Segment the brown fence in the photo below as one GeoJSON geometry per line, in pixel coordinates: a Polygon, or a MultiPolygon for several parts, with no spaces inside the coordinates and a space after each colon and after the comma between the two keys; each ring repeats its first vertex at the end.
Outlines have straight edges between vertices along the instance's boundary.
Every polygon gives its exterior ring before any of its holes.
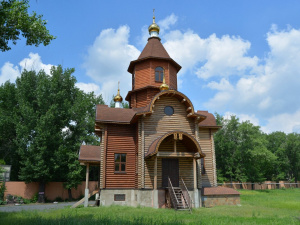
{"type": "MultiPolygon", "coordinates": [[[[39,187],[39,183],[37,182],[29,183],[27,184],[24,182],[9,181],[5,183],[6,187],[5,196],[9,194],[12,195],[16,196],[20,196],[27,199],[31,199],[38,191],[39,187]]],[[[63,187],[63,182],[50,182],[46,184],[45,189],[45,195],[47,199],[52,201],[58,198],[64,199],[68,199],[68,190],[63,187]]],[[[84,195],[85,191],[85,182],[83,182],[79,185],[78,185],[77,189],[72,188],[72,197],[77,199],[78,198],[84,195]]],[[[98,182],[96,181],[89,181],[89,190],[94,190],[97,188],[98,182]]]]}
{"type": "Polygon", "coordinates": [[[287,181],[282,181],[276,182],[270,181],[266,181],[262,183],[254,183],[244,182],[246,183],[240,182],[230,182],[218,183],[218,187],[219,186],[227,187],[237,189],[258,190],[274,189],[289,188],[300,188],[300,182],[295,183],[291,183],[287,181]]]}

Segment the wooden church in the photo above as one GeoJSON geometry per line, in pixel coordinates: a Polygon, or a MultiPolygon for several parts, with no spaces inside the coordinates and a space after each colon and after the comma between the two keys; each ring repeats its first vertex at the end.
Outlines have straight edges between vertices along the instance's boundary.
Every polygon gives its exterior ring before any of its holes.
{"type": "Polygon", "coordinates": [[[171,207],[177,209],[188,209],[192,207],[211,206],[218,204],[239,204],[239,193],[233,189],[217,187],[215,151],[213,134],[220,128],[216,123],[214,115],[206,111],[196,111],[192,103],[188,97],[177,90],[177,74],[182,67],[171,58],[163,46],[159,37],[160,28],[155,22],[155,16],[153,22],[149,27],[150,36],[147,44],[137,59],[129,63],[128,72],[132,74],[132,89],[128,93],[125,99],[129,102],[129,108],[122,108],[122,98],[119,92],[114,99],[116,108],[111,108],[106,105],[96,105],[95,132],[101,139],[100,146],[93,146],[83,145],[80,150],[79,161],[87,167],[87,174],[85,198],[85,206],[87,206],[87,198],[92,193],[99,192],[99,201],[101,205],[118,204],[132,206],[146,206],[158,208],[171,207]],[[88,177],[89,165],[98,165],[100,172],[98,189],[88,190],[88,177]]]}

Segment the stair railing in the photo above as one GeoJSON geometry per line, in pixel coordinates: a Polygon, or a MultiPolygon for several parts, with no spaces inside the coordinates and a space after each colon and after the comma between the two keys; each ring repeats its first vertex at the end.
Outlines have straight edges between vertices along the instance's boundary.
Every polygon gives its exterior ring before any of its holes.
{"type": "Polygon", "coordinates": [[[177,208],[179,203],[177,198],[173,187],[171,181],[169,177],[168,178],[168,189],[171,199],[173,205],[176,210],[177,208]]]}
{"type": "Polygon", "coordinates": [[[189,192],[182,178],[181,177],[182,188],[183,192],[183,196],[185,203],[188,207],[191,212],[192,205],[191,202],[191,198],[189,194],[189,192]]]}

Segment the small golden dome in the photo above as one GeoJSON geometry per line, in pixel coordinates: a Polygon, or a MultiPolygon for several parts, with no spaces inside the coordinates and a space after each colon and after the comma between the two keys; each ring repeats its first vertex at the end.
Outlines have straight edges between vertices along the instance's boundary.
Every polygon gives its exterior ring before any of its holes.
{"type": "Polygon", "coordinates": [[[160,89],[161,91],[168,90],[169,90],[169,86],[165,83],[165,75],[163,75],[163,83],[164,84],[160,85],[160,89]]]}
{"type": "Polygon", "coordinates": [[[156,31],[159,35],[160,28],[155,22],[155,17],[153,17],[153,23],[150,25],[148,29],[149,33],[150,35],[152,31],[156,31]]]}
{"type": "Polygon", "coordinates": [[[148,29],[150,36],[158,36],[160,29],[160,28],[155,22],[154,9],[153,11],[153,22],[148,28],[148,29]],[[154,32],[156,33],[153,33],[154,32]]]}
{"type": "Polygon", "coordinates": [[[160,87],[161,92],[162,91],[167,90],[169,90],[169,86],[165,83],[163,83],[160,87]]]}
{"type": "Polygon", "coordinates": [[[114,102],[122,102],[123,99],[121,95],[120,96],[119,82],[118,83],[118,92],[116,96],[114,98],[114,102]]]}

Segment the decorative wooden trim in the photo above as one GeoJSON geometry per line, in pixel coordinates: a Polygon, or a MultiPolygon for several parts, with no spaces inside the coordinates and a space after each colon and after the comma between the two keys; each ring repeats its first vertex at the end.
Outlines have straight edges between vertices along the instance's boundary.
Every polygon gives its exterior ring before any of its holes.
{"type": "Polygon", "coordinates": [[[105,135],[104,140],[105,138],[104,145],[104,150],[103,165],[103,188],[107,187],[106,186],[106,166],[107,162],[106,164],[107,158],[107,143],[108,139],[107,130],[107,125],[105,128],[105,132],[103,133],[105,133],[104,137],[105,135]]]}
{"type": "Polygon", "coordinates": [[[210,131],[211,143],[212,149],[212,153],[213,169],[212,167],[213,171],[213,186],[217,186],[217,182],[216,167],[215,152],[214,139],[213,134],[211,129],[209,129],[210,131]]]}
{"type": "Polygon", "coordinates": [[[188,158],[195,158],[195,153],[185,152],[168,152],[160,151],[157,153],[157,157],[176,157],[181,158],[179,157],[188,158]]]}
{"type": "Polygon", "coordinates": [[[196,160],[197,159],[193,158],[193,179],[194,183],[193,181],[194,187],[194,189],[197,189],[197,181],[196,166],[196,160]]]}

